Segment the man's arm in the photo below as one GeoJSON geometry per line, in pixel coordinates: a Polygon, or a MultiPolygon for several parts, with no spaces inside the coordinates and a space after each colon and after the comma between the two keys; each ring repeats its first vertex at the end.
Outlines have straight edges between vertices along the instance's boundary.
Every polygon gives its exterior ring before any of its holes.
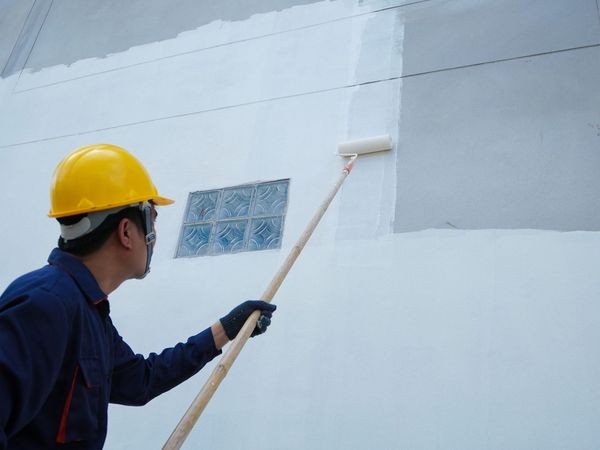
{"type": "Polygon", "coordinates": [[[174,347],[163,350],[160,354],[152,353],[146,358],[139,354],[135,354],[113,326],[113,344],[115,359],[111,384],[110,402],[134,406],[144,405],[157,396],[171,389],[195,374],[206,364],[222,352],[216,346],[210,328],[190,338],[184,343],[179,343],[174,347]]]}
{"type": "Polygon", "coordinates": [[[55,383],[61,367],[68,341],[70,317],[62,301],[42,289],[38,289],[26,295],[18,296],[12,299],[4,298],[0,306],[0,449],[6,448],[8,439],[31,421],[45,402],[55,383]]]}
{"type": "Polygon", "coordinates": [[[246,319],[258,308],[262,312],[253,335],[262,334],[270,323],[270,318],[276,306],[260,301],[247,301],[235,308],[231,312],[209,328],[194,336],[190,337],[186,343],[179,343],[174,347],[163,350],[160,354],[152,353],[146,358],[133,352],[112,325],[115,360],[112,378],[110,402],[136,406],[142,405],[159,395],[171,389],[195,374],[207,363],[221,353],[221,348],[238,333],[246,319]]]}

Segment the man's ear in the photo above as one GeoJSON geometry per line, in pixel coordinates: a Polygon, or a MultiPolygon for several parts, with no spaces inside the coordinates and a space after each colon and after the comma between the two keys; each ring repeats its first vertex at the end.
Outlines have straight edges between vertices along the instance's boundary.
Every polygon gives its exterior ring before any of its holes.
{"type": "Polygon", "coordinates": [[[132,227],[136,225],[128,218],[123,218],[119,223],[117,230],[117,238],[119,243],[125,248],[130,249],[133,247],[132,236],[133,238],[132,231],[132,227]]]}

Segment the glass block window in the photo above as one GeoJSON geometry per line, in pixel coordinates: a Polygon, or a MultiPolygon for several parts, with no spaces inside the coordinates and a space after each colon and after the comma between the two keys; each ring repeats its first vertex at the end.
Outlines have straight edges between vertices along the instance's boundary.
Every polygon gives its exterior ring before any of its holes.
{"type": "Polygon", "coordinates": [[[289,179],[262,183],[252,184],[215,190],[194,192],[189,195],[176,257],[189,257],[262,250],[280,248],[287,205],[289,179]]]}

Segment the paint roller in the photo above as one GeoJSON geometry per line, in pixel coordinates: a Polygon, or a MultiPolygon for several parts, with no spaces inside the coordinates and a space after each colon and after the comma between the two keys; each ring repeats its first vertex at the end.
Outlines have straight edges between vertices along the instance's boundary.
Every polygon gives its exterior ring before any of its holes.
{"type": "MultiPolygon", "coordinates": [[[[320,206],[272,280],[260,299],[270,303],[272,299],[315,229],[327,209],[353,167],[356,158],[360,155],[391,150],[392,144],[390,135],[381,135],[368,138],[345,142],[338,145],[338,155],[344,157],[350,157],[350,161],[345,165],[336,183],[320,206]]],[[[163,450],[179,449],[185,440],[220,384],[225,377],[250,336],[260,315],[260,311],[256,310],[247,320],[217,365],[197,396],[191,404],[163,447],[163,450]]]]}
{"type": "Polygon", "coordinates": [[[359,155],[390,150],[392,145],[390,136],[388,134],[345,142],[338,145],[338,154],[341,156],[350,156],[359,155]]]}

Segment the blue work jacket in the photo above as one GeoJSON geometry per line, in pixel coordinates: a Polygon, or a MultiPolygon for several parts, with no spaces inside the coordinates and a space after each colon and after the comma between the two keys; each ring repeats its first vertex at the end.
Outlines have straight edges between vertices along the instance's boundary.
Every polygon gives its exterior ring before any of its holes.
{"type": "Polygon", "coordinates": [[[49,265],[20,277],[9,286],[0,298],[0,449],[51,449],[56,448],[101,449],[106,436],[108,403],[142,405],[190,377],[222,351],[216,349],[211,330],[207,329],[172,348],[165,349],[159,354],[152,353],[146,358],[133,352],[118,333],[109,316],[109,302],[90,271],[76,258],[55,248],[48,259],[49,265]]]}

